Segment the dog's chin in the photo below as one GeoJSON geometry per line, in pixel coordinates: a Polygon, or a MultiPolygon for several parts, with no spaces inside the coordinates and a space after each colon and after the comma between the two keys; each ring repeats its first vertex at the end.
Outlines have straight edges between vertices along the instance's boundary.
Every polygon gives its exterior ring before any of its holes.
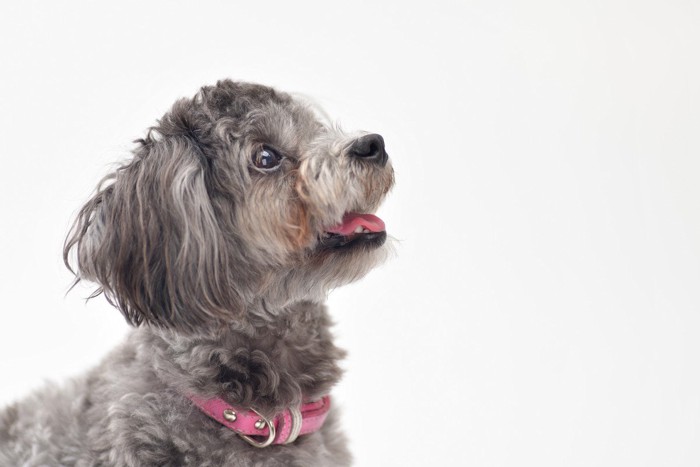
{"type": "Polygon", "coordinates": [[[293,303],[301,301],[324,302],[329,292],[333,289],[359,280],[387,258],[391,251],[390,242],[382,220],[371,214],[360,214],[351,212],[345,214],[338,224],[321,229],[316,233],[316,242],[282,269],[271,270],[262,287],[255,293],[255,297],[264,297],[267,309],[274,313],[275,308],[284,309],[293,303]]]}

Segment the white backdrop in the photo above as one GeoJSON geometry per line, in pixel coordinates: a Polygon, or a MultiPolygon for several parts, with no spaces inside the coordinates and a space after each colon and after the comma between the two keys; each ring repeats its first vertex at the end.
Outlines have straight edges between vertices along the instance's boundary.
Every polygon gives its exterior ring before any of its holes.
{"type": "Polygon", "coordinates": [[[223,77],[255,81],[314,96],[346,129],[366,129],[383,134],[397,173],[397,186],[380,213],[399,242],[396,258],[358,283],[333,292],[330,301],[339,340],[349,351],[346,376],[335,391],[359,466],[471,465],[476,466],[697,466],[700,462],[700,185],[700,3],[693,1],[482,1],[454,2],[191,2],[5,2],[0,9],[0,376],[0,404],[9,402],[48,379],[59,382],[95,364],[128,330],[121,317],[100,298],[85,305],[86,287],[64,296],[72,278],[62,265],[61,245],[71,219],[112,162],[125,158],[131,144],[173,101],[223,77]]]}

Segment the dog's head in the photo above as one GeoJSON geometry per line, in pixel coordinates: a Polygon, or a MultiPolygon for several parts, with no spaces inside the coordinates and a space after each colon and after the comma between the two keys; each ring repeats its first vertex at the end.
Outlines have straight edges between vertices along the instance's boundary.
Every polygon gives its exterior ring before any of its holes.
{"type": "Polygon", "coordinates": [[[66,242],[64,257],[74,259],[77,278],[97,282],[109,300],[117,306],[132,324],[148,323],[185,330],[224,326],[250,309],[271,312],[297,300],[321,300],[329,289],[360,278],[384,257],[386,234],[382,220],[372,215],[393,184],[393,171],[381,136],[372,133],[350,136],[321,121],[308,105],[269,87],[226,80],[202,89],[193,99],[182,99],[138,142],[132,159],[107,176],[81,211],[66,242]]]}

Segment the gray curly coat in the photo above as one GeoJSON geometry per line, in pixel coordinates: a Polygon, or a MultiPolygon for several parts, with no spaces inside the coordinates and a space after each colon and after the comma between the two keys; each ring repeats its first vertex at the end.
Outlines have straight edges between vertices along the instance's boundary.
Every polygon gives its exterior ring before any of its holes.
{"type": "Polygon", "coordinates": [[[132,158],[104,179],[80,213],[66,242],[65,259],[78,278],[99,284],[94,296],[103,293],[136,329],[98,367],[59,388],[50,386],[0,411],[0,466],[119,466],[194,465],[205,466],[348,465],[351,460],[333,410],[319,432],[299,437],[293,444],[257,449],[201,412],[184,395],[222,398],[237,407],[254,408],[269,418],[284,409],[327,394],[342,374],[338,364],[344,353],[333,345],[329,318],[323,302],[329,290],[362,277],[386,256],[385,232],[331,233],[329,227],[339,225],[347,212],[373,213],[393,184],[393,171],[379,135],[347,134],[325,122],[312,106],[268,87],[225,80],[201,89],[193,99],[181,99],[137,144],[132,158]]]}

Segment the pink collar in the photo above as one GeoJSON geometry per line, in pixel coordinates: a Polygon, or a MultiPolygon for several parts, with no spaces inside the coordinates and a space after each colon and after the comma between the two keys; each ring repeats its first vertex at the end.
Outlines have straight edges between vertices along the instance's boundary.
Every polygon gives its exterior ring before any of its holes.
{"type": "Polygon", "coordinates": [[[250,444],[256,447],[266,447],[272,444],[289,444],[295,441],[297,436],[312,433],[319,430],[323,424],[330,408],[330,396],[325,396],[317,401],[304,403],[299,407],[291,407],[269,419],[264,417],[254,409],[247,410],[235,408],[219,398],[206,399],[193,395],[186,396],[202,411],[210,417],[237,433],[250,444]],[[261,441],[255,440],[253,436],[266,437],[261,441]]]}

